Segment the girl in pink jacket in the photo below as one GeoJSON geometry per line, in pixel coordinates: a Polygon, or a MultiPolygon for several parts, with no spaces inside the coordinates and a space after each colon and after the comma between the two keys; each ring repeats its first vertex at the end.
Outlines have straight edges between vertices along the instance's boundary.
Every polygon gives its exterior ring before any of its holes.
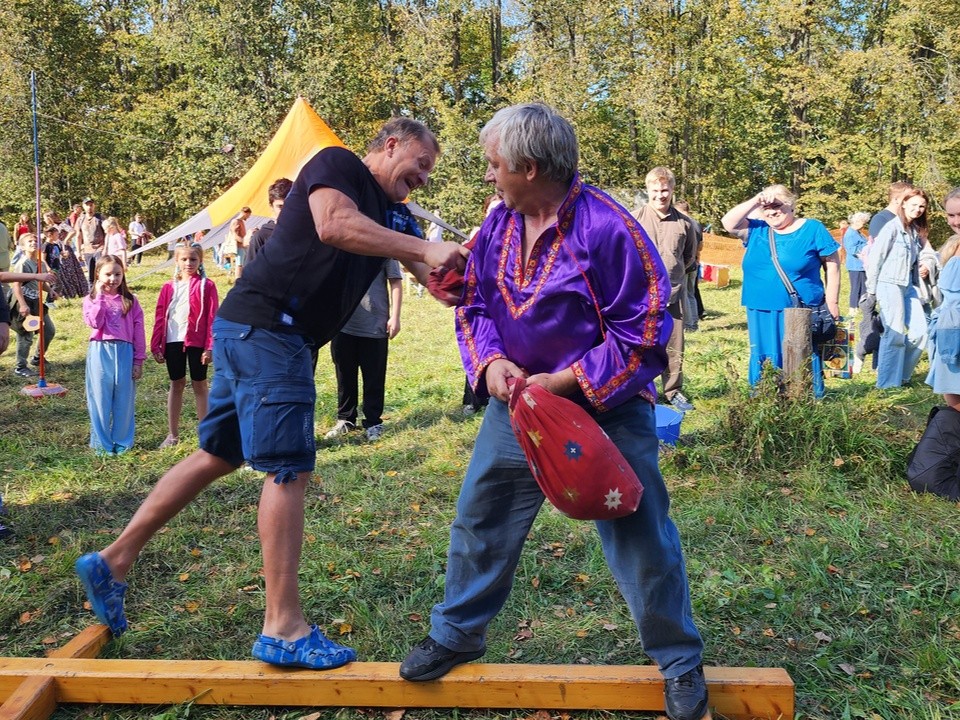
{"type": "Polygon", "coordinates": [[[203,252],[199,246],[180,246],[175,250],[176,277],[163,286],[158,297],[151,343],[151,352],[157,362],[166,364],[171,383],[168,395],[168,435],[159,447],[166,448],[179,443],[179,420],[182,407],[188,364],[195,398],[198,420],[202,420],[206,414],[208,393],[207,367],[211,361],[213,344],[212,325],[219,305],[216,285],[198,273],[203,260],[203,252]]]}

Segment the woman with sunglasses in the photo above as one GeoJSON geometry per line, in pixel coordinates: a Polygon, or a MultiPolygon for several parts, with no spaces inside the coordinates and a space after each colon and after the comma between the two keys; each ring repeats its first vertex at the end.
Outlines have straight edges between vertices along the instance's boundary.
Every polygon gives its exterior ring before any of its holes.
{"type": "MultiPolygon", "coordinates": [[[[784,333],[784,310],[792,306],[791,298],[777,271],[770,249],[772,235],[778,262],[804,305],[814,307],[826,302],[832,317],[838,318],[840,277],[838,245],[821,221],[795,216],[797,197],[782,185],[770,185],[753,197],[732,208],[720,221],[727,231],[741,238],[746,249],[742,264],[743,273],[742,304],[746,309],[750,349],[748,377],[751,387],[760,380],[763,364],[767,361],[777,368],[783,367],[782,345],[784,333]],[[821,269],[826,272],[826,287],[821,277],[821,269]]],[[[822,397],[825,391],[821,356],[815,347],[812,357],[813,388],[815,397],[822,397]]]]}
{"type": "Polygon", "coordinates": [[[884,329],[880,342],[876,387],[880,389],[898,387],[909,382],[926,343],[928,322],[918,290],[921,278],[929,274],[929,269],[919,262],[922,251],[932,252],[927,236],[928,229],[927,208],[929,202],[925,190],[911,186],[904,193],[895,217],[884,225],[875,238],[868,257],[867,270],[867,293],[876,296],[884,329]]]}

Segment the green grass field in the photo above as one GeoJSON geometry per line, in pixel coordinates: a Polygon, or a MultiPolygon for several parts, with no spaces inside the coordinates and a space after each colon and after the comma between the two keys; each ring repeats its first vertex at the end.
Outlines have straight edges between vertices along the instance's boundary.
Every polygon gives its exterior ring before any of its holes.
{"type": "MultiPolygon", "coordinates": [[[[871,375],[828,381],[828,396],[820,403],[781,400],[770,386],[751,399],[746,389],[746,331],[736,272],[730,288],[703,287],[708,317],[688,339],[685,391],[698,407],[684,421],[681,444],[661,457],[685,549],[695,614],[705,639],[707,664],[786,667],[797,684],[797,718],[939,719],[960,717],[960,541],[956,505],[907,490],[904,462],[937,398],[923,382],[925,362],[906,389],[877,392],[871,375]]],[[[401,335],[391,344],[385,435],[374,445],[355,434],[342,442],[320,441],[316,476],[309,493],[301,581],[308,617],[368,660],[397,661],[427,632],[430,607],[441,597],[448,530],[460,482],[482,417],[460,415],[463,376],[453,334],[452,311],[429,299],[405,295],[401,335]]],[[[122,527],[162,472],[196,447],[192,398],[187,397],[179,447],[156,450],[166,433],[166,369],[149,360],[137,395],[137,447],[123,457],[99,460],[89,449],[83,371],[87,333],[76,301],[61,301],[54,315],[59,334],[47,357],[55,364],[48,377],[69,389],[66,397],[35,400],[19,395],[24,380],[12,374],[13,346],[0,360],[0,485],[17,537],[0,547],[0,655],[41,656],[93,622],[71,567],[79,554],[105,545],[122,527]]],[[[253,471],[240,471],[214,485],[149,544],[128,579],[130,632],[105,647],[104,658],[247,659],[264,607],[255,515],[261,480],[253,471]]],[[[526,545],[510,601],[490,629],[487,662],[646,664],[630,619],[606,569],[592,524],[570,520],[545,506],[526,545]]],[[[63,706],[56,718],[300,718],[316,709],[185,707],[63,706]]],[[[323,349],[318,370],[317,434],[320,439],[335,419],[335,385],[328,351],[323,349]]],[[[480,711],[408,710],[407,720],[528,718],[537,708],[480,711]]],[[[134,284],[151,329],[157,291],[169,272],[162,271],[134,284]]],[[[382,710],[319,709],[321,720],[384,717],[382,710]]],[[[569,717],[596,720],[643,716],[608,712],[571,712],[569,717]]],[[[212,270],[222,294],[229,288],[220,272],[212,270]]]]}

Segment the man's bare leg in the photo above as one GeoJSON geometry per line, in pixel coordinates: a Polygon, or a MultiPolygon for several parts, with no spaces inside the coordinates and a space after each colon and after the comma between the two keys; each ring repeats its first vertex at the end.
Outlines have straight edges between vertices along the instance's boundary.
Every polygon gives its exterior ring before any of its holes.
{"type": "MultiPolygon", "coordinates": [[[[116,540],[99,553],[107,564],[114,579],[119,582],[123,582],[130,568],[143,548],[156,532],[175,516],[213,481],[235,470],[236,466],[203,450],[198,450],[169,470],[157,483],[116,540]]],[[[302,503],[301,499],[301,525],[302,521],[302,503]]]]}
{"type": "Polygon", "coordinates": [[[298,571],[302,547],[304,520],[304,498],[312,472],[298,473],[294,482],[276,483],[274,474],[268,474],[265,479],[258,510],[258,527],[262,550],[266,597],[266,605],[263,629],[264,635],[285,640],[296,640],[311,632],[303,613],[299,594],[298,571]]]}

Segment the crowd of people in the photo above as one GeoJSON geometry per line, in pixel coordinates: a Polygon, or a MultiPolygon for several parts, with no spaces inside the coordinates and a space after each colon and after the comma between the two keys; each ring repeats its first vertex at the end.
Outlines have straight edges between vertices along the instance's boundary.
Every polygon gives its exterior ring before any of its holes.
{"type": "MultiPolygon", "coordinates": [[[[361,158],[343,147],[324,148],[308,161],[294,181],[278,180],[269,191],[275,217],[260,235],[246,231],[247,207],[234,219],[218,256],[235,271],[233,287],[220,304],[215,284],[202,275],[203,250],[190,242],[173,248],[177,275],[160,291],[148,352],[169,371],[168,433],[161,447],[176,445],[188,369],[197,406],[199,449],[164,474],[114,542],[77,560],[76,569],[95,615],[117,635],[127,631],[126,576],[149,539],[214,481],[245,464],[265,474],[258,515],[266,594],[264,622],[250,652],[264,662],[287,667],[334,668],[355,660],[357,652],[328,638],[303,615],[298,582],[305,491],[316,461],[314,374],[318,348],[330,342],[338,387],[338,421],[327,437],[335,438],[357,427],[360,408],[367,438],[380,437],[388,341],[400,331],[401,263],[428,289],[431,268],[463,272],[463,290],[455,312],[456,335],[467,378],[466,406],[486,407],[451,527],[443,597],[432,609],[430,634],[409,651],[398,672],[408,681],[430,681],[485,653],[488,627],[507,602],[522,546],[545,498],[511,429],[507,401],[517,378],[574,400],[590,413],[645,484],[640,509],[625,518],[596,522],[605,557],[633,618],[644,650],[664,675],[666,713],[671,720],[699,720],[709,712],[700,635],[693,619],[683,554],[659,466],[654,406],[659,397],[683,413],[695,409],[683,391],[684,332],[696,331],[702,311],[696,284],[703,229],[674,201],[675,176],[663,166],[646,174],[647,203],[633,214],[580,176],[577,137],[569,121],[544,104],[524,104],[497,111],[479,135],[495,197],[468,250],[439,236],[425,240],[403,200],[426,183],[441,149],[437,138],[423,123],[401,117],[384,124],[361,158]],[[216,370],[208,390],[207,369],[212,362],[216,370]]],[[[900,183],[892,188],[887,220],[862,237],[869,214],[855,213],[843,238],[851,285],[850,308],[877,303],[883,331],[876,353],[878,388],[895,387],[909,380],[929,335],[931,367],[927,381],[960,413],[960,234],[937,253],[928,245],[927,196],[921,189],[900,183]]],[[[51,216],[42,262],[24,261],[13,276],[16,315],[28,316],[37,283],[51,284],[66,296],[64,259],[72,254],[84,282],[83,318],[91,330],[85,373],[92,448],[105,456],[125,452],[134,445],[133,390],[148,355],[143,310],[125,282],[129,242],[142,246],[149,236],[138,214],[125,233],[116,218],[101,219],[89,197],[67,222],[51,216]]],[[[781,368],[785,309],[819,306],[839,320],[840,246],[821,222],[797,214],[798,197],[783,185],[770,185],[725,213],[722,224],[745,243],[742,296],[750,346],[748,381],[756,385],[766,363],[781,368]]],[[[38,241],[27,222],[15,230],[25,257],[34,257],[38,241]]],[[[960,233],[959,189],[945,199],[949,223],[960,233]]],[[[813,394],[824,396],[822,364],[813,352],[813,394]]],[[[21,351],[18,331],[18,368],[27,367],[30,343],[21,351]]]]}

